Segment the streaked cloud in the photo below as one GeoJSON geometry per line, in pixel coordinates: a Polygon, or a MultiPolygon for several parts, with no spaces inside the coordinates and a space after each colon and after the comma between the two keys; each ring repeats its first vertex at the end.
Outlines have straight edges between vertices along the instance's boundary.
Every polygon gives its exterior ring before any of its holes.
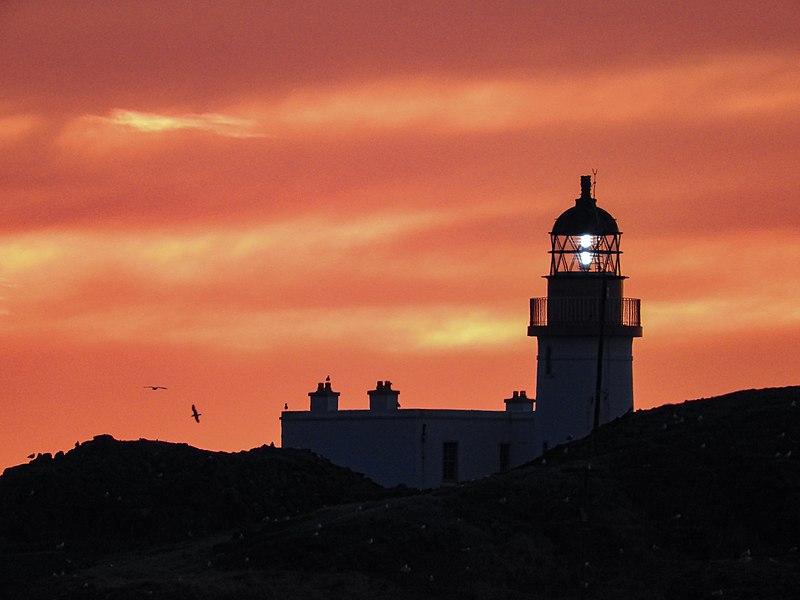
{"type": "Polygon", "coordinates": [[[483,309],[477,309],[462,305],[444,307],[424,310],[415,315],[404,315],[397,323],[406,331],[410,331],[414,345],[423,350],[446,351],[463,348],[480,349],[487,352],[495,351],[498,345],[519,342],[524,323],[519,314],[507,316],[483,309]]]}
{"type": "Polygon", "coordinates": [[[568,75],[505,75],[490,79],[417,78],[377,80],[345,87],[302,90],[275,104],[251,107],[270,129],[314,131],[321,134],[362,129],[395,130],[407,128],[424,128],[429,132],[481,132],[577,123],[603,125],[671,118],[686,120],[725,119],[733,116],[760,115],[796,110],[800,107],[800,55],[764,54],[754,55],[727,55],[699,57],[695,64],[670,64],[591,73],[574,72],[568,75]]]}
{"type": "Polygon", "coordinates": [[[680,301],[673,300],[667,301],[652,299],[647,302],[643,310],[643,321],[650,336],[669,336],[678,323],[681,331],[692,332],[692,336],[735,332],[745,328],[779,328],[800,326],[800,305],[797,298],[792,297],[772,299],[768,304],[762,297],[732,296],[719,296],[715,297],[702,297],[680,301]]]}
{"type": "Polygon", "coordinates": [[[34,235],[22,235],[0,242],[0,255],[2,272],[4,276],[14,277],[34,271],[52,262],[62,255],[63,247],[60,243],[61,240],[49,239],[47,235],[32,234],[34,235]]]}
{"type": "Polygon", "coordinates": [[[4,116],[0,116],[0,143],[6,143],[18,141],[37,129],[42,123],[42,119],[35,115],[22,113],[20,114],[13,114],[4,116]]]}
{"type": "Polygon", "coordinates": [[[620,124],[629,127],[636,123],[669,118],[684,121],[724,120],[747,117],[765,117],[800,110],[800,54],[761,53],[699,56],[693,64],[679,63],[622,68],[589,73],[577,71],[566,74],[502,74],[491,78],[421,77],[387,78],[337,85],[301,88],[281,98],[241,100],[230,106],[231,112],[248,114],[248,118],[219,113],[160,113],[114,108],[107,116],[85,115],[66,129],[73,134],[105,125],[142,133],[202,131],[229,138],[254,138],[293,134],[318,137],[373,131],[393,132],[424,129],[426,133],[482,133],[567,125],[588,125],[598,127],[620,124]]]}
{"type": "Polygon", "coordinates": [[[258,122],[254,120],[214,113],[192,114],[177,114],[173,115],[142,112],[131,110],[113,109],[108,117],[90,115],[83,118],[89,120],[129,128],[138,132],[149,133],[185,130],[196,130],[209,132],[220,136],[236,138],[269,137],[266,133],[260,130],[258,122]]]}
{"type": "MultiPolygon", "coordinates": [[[[339,221],[319,215],[233,228],[140,231],[126,232],[78,230],[35,232],[10,236],[0,242],[0,276],[27,285],[18,301],[46,306],[56,297],[73,297],[83,285],[94,291],[105,283],[111,289],[119,288],[127,279],[134,285],[148,285],[155,303],[160,302],[158,291],[163,288],[179,291],[186,286],[193,302],[202,301],[197,285],[208,291],[232,285],[241,290],[303,282],[327,273],[360,270],[352,259],[355,254],[368,256],[404,236],[427,230],[448,219],[446,213],[428,212],[401,214],[387,212],[339,221]]],[[[81,301],[93,306],[122,300],[119,296],[106,293],[96,297],[89,296],[81,301]]],[[[364,264],[370,271],[374,264],[367,259],[364,264]]]]}
{"type": "Polygon", "coordinates": [[[444,352],[455,349],[467,349],[488,352],[500,345],[519,341],[522,328],[519,318],[494,314],[478,307],[422,305],[378,307],[356,306],[341,308],[267,309],[256,311],[222,306],[212,309],[193,308],[189,313],[184,306],[167,303],[155,310],[153,305],[111,306],[59,315],[35,327],[49,331],[51,335],[67,336],[88,343],[122,342],[141,343],[157,340],[160,345],[192,346],[250,352],[261,352],[295,348],[299,345],[308,348],[324,349],[345,342],[348,348],[382,354],[412,354],[420,352],[444,352]]]}

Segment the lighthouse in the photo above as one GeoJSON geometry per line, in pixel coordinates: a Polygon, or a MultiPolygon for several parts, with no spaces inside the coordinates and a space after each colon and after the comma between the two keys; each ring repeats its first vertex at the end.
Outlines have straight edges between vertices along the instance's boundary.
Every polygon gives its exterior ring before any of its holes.
{"type": "Polygon", "coordinates": [[[621,233],[615,219],[599,206],[592,194],[592,176],[581,176],[581,197],[556,219],[551,232],[550,271],[547,280],[547,297],[531,298],[528,335],[537,338],[536,418],[535,447],[542,452],[555,445],[587,435],[595,427],[618,417],[633,409],[633,339],[642,335],[639,298],[624,298],[620,256],[621,233]]]}

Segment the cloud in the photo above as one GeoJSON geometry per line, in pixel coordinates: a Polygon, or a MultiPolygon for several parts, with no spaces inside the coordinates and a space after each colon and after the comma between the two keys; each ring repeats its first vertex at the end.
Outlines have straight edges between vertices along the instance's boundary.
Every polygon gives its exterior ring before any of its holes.
{"type": "Polygon", "coordinates": [[[108,117],[94,116],[90,115],[83,118],[93,121],[120,126],[147,133],[184,130],[194,130],[205,131],[225,137],[241,138],[258,137],[269,137],[264,133],[258,130],[259,125],[257,121],[228,115],[211,113],[197,114],[184,114],[172,115],[140,112],[131,110],[113,109],[108,117]]]}
{"type": "Polygon", "coordinates": [[[730,296],[715,296],[704,296],[682,300],[663,300],[651,299],[643,306],[643,322],[651,336],[668,336],[679,322],[681,331],[691,331],[693,335],[728,333],[746,328],[760,329],[767,326],[775,328],[800,326],[800,307],[797,302],[797,298],[775,298],[766,303],[762,297],[730,296]]]}
{"type": "Polygon", "coordinates": [[[113,108],[107,115],[86,114],[72,118],[65,124],[62,140],[119,136],[124,132],[145,134],[200,131],[227,138],[301,137],[306,141],[336,136],[371,135],[377,132],[392,136],[407,131],[440,135],[497,133],[557,127],[630,128],[649,122],[678,121],[692,123],[757,117],[767,119],[784,116],[800,110],[800,54],[768,52],[752,54],[705,55],[689,65],[685,61],[643,66],[620,66],[591,74],[577,70],[560,73],[499,73],[489,77],[454,74],[440,77],[408,75],[298,87],[279,96],[242,93],[235,99],[231,98],[225,112],[190,113],[113,108]]]}
{"type": "Polygon", "coordinates": [[[678,6],[609,1],[596,6],[582,2],[580,10],[557,3],[525,2],[475,2],[466,10],[449,0],[433,0],[415,5],[393,2],[304,3],[232,1],[224,3],[143,2],[129,3],[83,2],[76,4],[11,2],[0,22],[0,53],[8,58],[0,67],[5,93],[22,101],[62,111],[64,107],[92,106],[92,114],[111,105],[154,112],[159,103],[175,106],[205,98],[220,106],[256,90],[259,95],[280,95],[316,82],[351,82],[388,74],[389,78],[419,72],[431,78],[473,77],[480,79],[502,72],[547,73],[584,70],[587,64],[609,73],[626,64],[641,67],[679,54],[693,60],[704,55],[768,49],[796,48],[796,12],[791,2],[729,0],[723,12],[713,3],[682,3],[678,6]]]}
{"type": "Polygon", "coordinates": [[[318,215],[231,229],[200,229],[123,232],[95,231],[51,231],[11,236],[0,244],[0,261],[8,278],[25,283],[4,304],[25,317],[15,321],[6,333],[58,335],[91,342],[144,342],[154,339],[178,345],[220,346],[250,351],[300,344],[319,346],[344,339],[356,347],[369,348],[386,339],[385,351],[441,351],[450,348],[483,348],[507,342],[519,333],[525,308],[504,317],[502,308],[489,311],[483,305],[486,293],[498,293],[486,285],[505,271],[489,260],[462,261],[450,245],[440,246],[434,232],[462,221],[472,237],[483,214],[466,214],[456,217],[445,211],[430,210],[413,213],[382,212],[344,220],[318,215]],[[466,290],[475,289],[464,302],[466,290]]]}
{"type": "Polygon", "coordinates": [[[117,302],[170,302],[170,295],[183,291],[189,304],[202,302],[202,293],[209,294],[213,301],[225,302],[220,296],[230,296],[229,288],[235,288],[246,298],[266,286],[279,299],[282,286],[288,285],[302,289],[318,287],[316,282],[330,281],[339,275],[373,269],[374,263],[369,256],[413,233],[432,228],[447,218],[447,214],[429,211],[403,214],[388,212],[366,215],[358,219],[338,220],[320,214],[232,228],[165,228],[150,231],[50,230],[8,236],[0,242],[0,276],[25,284],[18,301],[52,307],[53,298],[74,299],[74,309],[100,307],[117,302]]]}
{"type": "Polygon", "coordinates": [[[247,310],[236,307],[194,307],[190,313],[180,304],[163,304],[158,307],[143,305],[97,307],[92,310],[54,316],[36,328],[25,330],[29,333],[39,328],[46,330],[50,336],[65,337],[76,343],[96,343],[119,342],[130,344],[156,343],[165,345],[251,352],[284,350],[293,351],[302,348],[319,350],[338,346],[381,354],[444,352],[455,349],[490,351],[500,345],[519,341],[525,329],[518,315],[491,314],[479,307],[440,305],[363,306],[312,308],[247,310]]]}
{"type": "Polygon", "coordinates": [[[232,228],[191,228],[165,227],[143,231],[70,230],[34,232],[8,236],[0,242],[0,255],[5,273],[14,278],[53,265],[93,265],[99,262],[138,265],[170,278],[181,277],[181,264],[186,270],[187,277],[197,269],[240,261],[266,253],[287,258],[294,256],[345,251],[388,243],[401,236],[431,228],[450,219],[449,214],[432,210],[417,213],[387,211],[339,221],[334,215],[303,215],[299,217],[232,228]]]}
{"type": "Polygon", "coordinates": [[[419,350],[449,351],[462,348],[480,349],[489,352],[496,352],[499,345],[515,343],[521,339],[524,329],[524,315],[514,314],[504,316],[500,313],[462,305],[460,306],[430,307],[413,315],[405,315],[398,321],[404,331],[408,331],[415,346],[419,350]]]}
{"type": "Polygon", "coordinates": [[[602,127],[670,118],[690,121],[765,116],[797,110],[800,104],[800,54],[762,54],[752,55],[716,55],[703,57],[693,64],[680,63],[621,68],[594,73],[502,75],[490,78],[399,78],[367,81],[340,87],[316,88],[297,91],[277,103],[254,105],[250,109],[259,114],[268,128],[283,131],[312,131],[323,134],[377,130],[424,129],[427,133],[486,132],[576,124],[602,127]]]}
{"type": "MultiPolygon", "coordinates": [[[[7,280],[3,278],[0,278],[0,288],[15,288],[20,287],[11,281],[7,280]]],[[[6,309],[7,308],[0,307],[0,315],[4,316],[10,314],[10,310],[6,309]]],[[[6,297],[0,294],[0,302],[4,302],[6,299],[6,297]]]]}
{"type": "Polygon", "coordinates": [[[4,116],[0,116],[0,144],[16,142],[26,137],[42,125],[43,120],[37,115],[20,113],[4,116]]]}

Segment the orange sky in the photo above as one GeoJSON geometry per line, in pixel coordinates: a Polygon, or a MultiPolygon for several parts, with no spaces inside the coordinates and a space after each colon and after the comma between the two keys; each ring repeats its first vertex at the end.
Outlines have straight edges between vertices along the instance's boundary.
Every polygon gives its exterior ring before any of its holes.
{"type": "Polygon", "coordinates": [[[579,176],[598,169],[596,197],[621,225],[626,295],[642,298],[644,337],[634,342],[636,405],[643,408],[745,388],[797,384],[800,349],[800,197],[800,13],[795,2],[725,1],[724,9],[697,2],[401,2],[203,2],[137,1],[27,2],[0,2],[0,395],[0,467],[24,462],[30,452],[58,451],[100,433],[184,442],[207,449],[239,450],[279,440],[281,407],[308,408],[308,393],[329,373],[343,408],[363,408],[377,379],[392,379],[404,407],[501,408],[513,389],[535,390],[535,340],[526,336],[529,297],[544,295],[549,229],[579,194],[579,176]],[[200,426],[189,417],[192,402],[204,413],[200,426]],[[168,391],[148,392],[143,385],[168,385],[168,391]]]}

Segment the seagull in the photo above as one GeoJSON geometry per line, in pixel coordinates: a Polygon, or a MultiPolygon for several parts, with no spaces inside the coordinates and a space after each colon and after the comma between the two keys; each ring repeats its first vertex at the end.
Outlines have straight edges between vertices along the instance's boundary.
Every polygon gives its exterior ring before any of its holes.
{"type": "Polygon", "coordinates": [[[199,423],[200,419],[201,413],[198,413],[198,412],[194,404],[193,404],[191,408],[192,408],[192,415],[191,415],[195,420],[195,421],[199,423]]]}
{"type": "Polygon", "coordinates": [[[167,388],[163,386],[143,386],[144,388],[148,388],[154,391],[159,390],[157,389],[162,389],[166,390],[167,388]]]}

